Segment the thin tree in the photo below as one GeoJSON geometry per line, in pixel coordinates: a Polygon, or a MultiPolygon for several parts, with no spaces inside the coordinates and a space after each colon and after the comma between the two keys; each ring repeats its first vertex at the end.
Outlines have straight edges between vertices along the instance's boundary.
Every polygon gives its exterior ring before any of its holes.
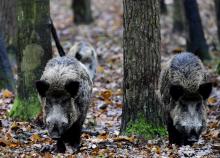
{"type": "Polygon", "coordinates": [[[15,83],[13,82],[15,81],[13,76],[11,67],[8,57],[7,51],[5,45],[4,39],[3,38],[0,33],[0,89],[6,88],[12,91],[14,90],[15,83]]]}
{"type": "Polygon", "coordinates": [[[215,6],[216,18],[217,28],[218,34],[218,39],[220,44],[220,1],[218,0],[213,1],[215,2],[215,6]]]}
{"type": "Polygon", "coordinates": [[[160,109],[160,105],[155,91],[157,89],[157,85],[160,72],[160,60],[161,62],[160,53],[160,19],[159,0],[136,1],[130,0],[123,0],[124,12],[124,35],[123,39],[124,57],[124,83],[123,87],[124,95],[123,94],[124,104],[122,114],[121,132],[124,133],[131,131],[136,132],[139,134],[138,130],[142,130],[141,134],[144,134],[150,131],[143,131],[143,129],[148,129],[142,126],[147,126],[148,123],[155,127],[159,127],[162,123],[161,118],[159,113],[160,109]],[[130,129],[134,126],[134,131],[130,129]],[[136,125],[141,122],[140,126],[136,125]]]}
{"type": "Polygon", "coordinates": [[[201,18],[200,18],[198,5],[196,1],[197,0],[184,0],[184,8],[185,12],[188,36],[187,39],[187,50],[197,55],[203,60],[210,60],[211,58],[209,54],[208,46],[204,35],[203,28],[201,22],[201,18]]]}
{"type": "Polygon", "coordinates": [[[18,70],[18,76],[17,95],[12,109],[9,115],[15,118],[26,119],[30,119],[37,115],[40,110],[40,106],[35,88],[35,81],[39,79],[44,68],[48,60],[52,57],[52,53],[50,31],[50,27],[48,26],[50,17],[49,12],[49,0],[39,0],[35,1],[25,0],[16,1],[17,9],[17,24],[18,28],[17,37],[17,48],[18,52],[17,56],[18,70]]]}
{"type": "Polygon", "coordinates": [[[16,35],[16,0],[1,0],[0,3],[0,31],[2,34],[3,38],[4,38],[6,43],[11,44],[13,41],[16,35]]]}
{"type": "Polygon", "coordinates": [[[182,0],[174,0],[173,11],[173,30],[174,32],[178,32],[180,33],[184,31],[185,27],[185,16],[183,2],[182,0]]]}
{"type": "MultiPolygon", "coordinates": [[[[8,71],[8,75],[4,75],[3,74],[3,78],[7,76],[7,77],[11,77],[9,78],[8,79],[12,85],[10,86],[7,84],[6,84],[9,89],[14,91],[15,89],[15,81],[13,81],[13,76],[11,70],[16,68],[16,46],[15,48],[16,42],[16,33],[17,29],[16,24],[16,0],[1,0],[0,3],[0,26],[1,42],[1,48],[3,55],[4,53],[5,59],[1,63],[2,65],[1,70],[6,70],[8,71]],[[5,63],[6,62],[11,65],[7,65],[3,64],[2,63],[5,63]],[[8,76],[10,73],[12,75],[8,76]]],[[[5,79],[0,81],[2,81],[2,82],[6,81],[5,79]]]]}
{"type": "Polygon", "coordinates": [[[91,7],[91,0],[72,0],[72,8],[74,16],[74,22],[77,24],[86,23],[84,24],[91,23],[93,21],[91,7]]]}

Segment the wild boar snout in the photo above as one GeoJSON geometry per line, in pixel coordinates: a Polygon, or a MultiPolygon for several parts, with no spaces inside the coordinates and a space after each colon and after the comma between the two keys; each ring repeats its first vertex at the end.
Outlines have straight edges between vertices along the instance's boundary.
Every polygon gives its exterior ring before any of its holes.
{"type": "Polygon", "coordinates": [[[66,129],[68,129],[69,122],[66,115],[65,114],[60,106],[56,105],[54,105],[51,109],[47,116],[46,117],[46,126],[48,130],[50,136],[55,139],[60,138],[63,133],[66,129]]]}
{"type": "Polygon", "coordinates": [[[51,120],[47,120],[46,123],[48,130],[49,135],[54,139],[58,139],[62,137],[61,136],[66,128],[68,127],[68,122],[64,121],[51,120]]]}

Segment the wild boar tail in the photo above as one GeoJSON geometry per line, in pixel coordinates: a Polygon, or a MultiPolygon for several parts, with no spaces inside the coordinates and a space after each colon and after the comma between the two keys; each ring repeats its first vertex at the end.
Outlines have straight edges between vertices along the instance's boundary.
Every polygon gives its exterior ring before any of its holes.
{"type": "Polygon", "coordinates": [[[59,55],[61,56],[65,56],[66,53],[65,53],[63,48],[61,44],[57,35],[56,29],[54,25],[51,16],[50,19],[49,25],[51,30],[52,36],[55,42],[56,46],[58,50],[59,55]]]}

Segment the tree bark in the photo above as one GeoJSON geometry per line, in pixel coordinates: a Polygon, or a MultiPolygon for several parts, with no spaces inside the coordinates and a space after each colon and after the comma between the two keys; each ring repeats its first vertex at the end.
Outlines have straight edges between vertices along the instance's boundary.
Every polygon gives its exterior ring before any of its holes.
{"type": "Polygon", "coordinates": [[[217,26],[218,36],[219,44],[220,42],[220,1],[218,0],[213,1],[215,2],[215,6],[216,16],[216,20],[217,26]]]}
{"type": "Polygon", "coordinates": [[[17,23],[18,27],[17,38],[17,48],[18,52],[17,56],[18,70],[18,78],[17,93],[16,100],[10,113],[12,117],[23,119],[30,119],[34,117],[40,110],[40,105],[37,98],[37,93],[35,89],[35,81],[39,79],[44,68],[48,60],[52,57],[51,38],[49,23],[50,12],[49,11],[49,0],[32,0],[34,1],[26,0],[20,0],[16,2],[17,4],[17,23]]]}
{"type": "Polygon", "coordinates": [[[72,0],[72,6],[74,17],[74,22],[77,24],[85,23],[86,24],[91,23],[93,21],[91,7],[91,0],[72,0]]]}
{"type": "Polygon", "coordinates": [[[180,33],[184,31],[185,25],[185,19],[184,14],[185,16],[184,12],[183,1],[181,0],[174,0],[173,13],[173,31],[176,32],[180,32],[180,33]]]}
{"type": "Polygon", "coordinates": [[[3,38],[1,34],[0,35],[0,89],[5,88],[6,88],[11,91],[15,90],[14,89],[15,84],[14,80],[15,81],[13,76],[11,66],[9,61],[7,52],[5,47],[5,43],[3,38]]]}
{"type": "Polygon", "coordinates": [[[13,69],[17,68],[16,67],[16,35],[17,31],[16,20],[16,0],[1,0],[0,3],[0,32],[2,35],[5,42],[5,47],[7,51],[9,59],[13,69]]]}
{"type": "Polygon", "coordinates": [[[160,108],[159,103],[155,90],[157,89],[157,85],[160,72],[160,19],[159,0],[136,1],[130,0],[123,0],[124,10],[124,35],[123,39],[124,57],[124,83],[123,87],[124,95],[124,104],[122,114],[121,132],[123,133],[127,131],[129,124],[133,123],[138,120],[143,116],[147,122],[151,123],[155,126],[160,126],[162,123],[159,113],[160,108]]]}
{"type": "Polygon", "coordinates": [[[5,42],[9,44],[13,39],[12,38],[16,36],[16,0],[1,0],[0,3],[0,32],[2,33],[3,37],[5,40],[5,42]]]}
{"type": "Polygon", "coordinates": [[[191,52],[200,57],[201,60],[210,60],[211,58],[209,54],[208,45],[207,45],[203,30],[203,28],[201,22],[201,18],[200,18],[198,6],[196,0],[184,0],[184,6],[186,18],[187,27],[188,31],[187,44],[187,50],[191,52]]]}

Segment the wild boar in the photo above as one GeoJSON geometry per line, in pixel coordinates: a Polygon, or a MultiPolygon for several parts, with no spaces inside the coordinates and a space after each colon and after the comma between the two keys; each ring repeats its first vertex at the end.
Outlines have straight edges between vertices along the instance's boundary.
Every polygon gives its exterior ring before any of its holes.
{"type": "Polygon", "coordinates": [[[74,45],[67,54],[69,56],[73,56],[77,59],[82,63],[84,64],[87,69],[90,76],[92,80],[94,80],[96,73],[97,63],[97,54],[95,50],[92,46],[92,45],[87,42],[80,41],[82,42],[76,42],[74,45]]]}
{"type": "Polygon", "coordinates": [[[49,134],[53,139],[57,140],[56,147],[56,152],[65,152],[66,148],[71,148],[73,153],[76,150],[80,143],[80,139],[82,126],[85,119],[90,102],[91,95],[92,91],[92,81],[90,78],[84,65],[77,60],[73,57],[69,56],[65,56],[61,57],[57,57],[50,60],[47,64],[43,73],[40,80],[36,82],[36,88],[39,94],[42,106],[44,122],[49,134]]]}
{"type": "Polygon", "coordinates": [[[206,120],[207,116],[206,111],[207,98],[208,98],[212,90],[212,83],[210,83],[208,79],[208,75],[201,61],[198,57],[191,53],[183,52],[173,57],[166,65],[163,69],[161,73],[159,85],[161,98],[162,98],[163,107],[165,110],[165,118],[169,135],[169,142],[180,145],[191,145],[195,142],[198,141],[199,137],[206,127],[206,120]]]}

